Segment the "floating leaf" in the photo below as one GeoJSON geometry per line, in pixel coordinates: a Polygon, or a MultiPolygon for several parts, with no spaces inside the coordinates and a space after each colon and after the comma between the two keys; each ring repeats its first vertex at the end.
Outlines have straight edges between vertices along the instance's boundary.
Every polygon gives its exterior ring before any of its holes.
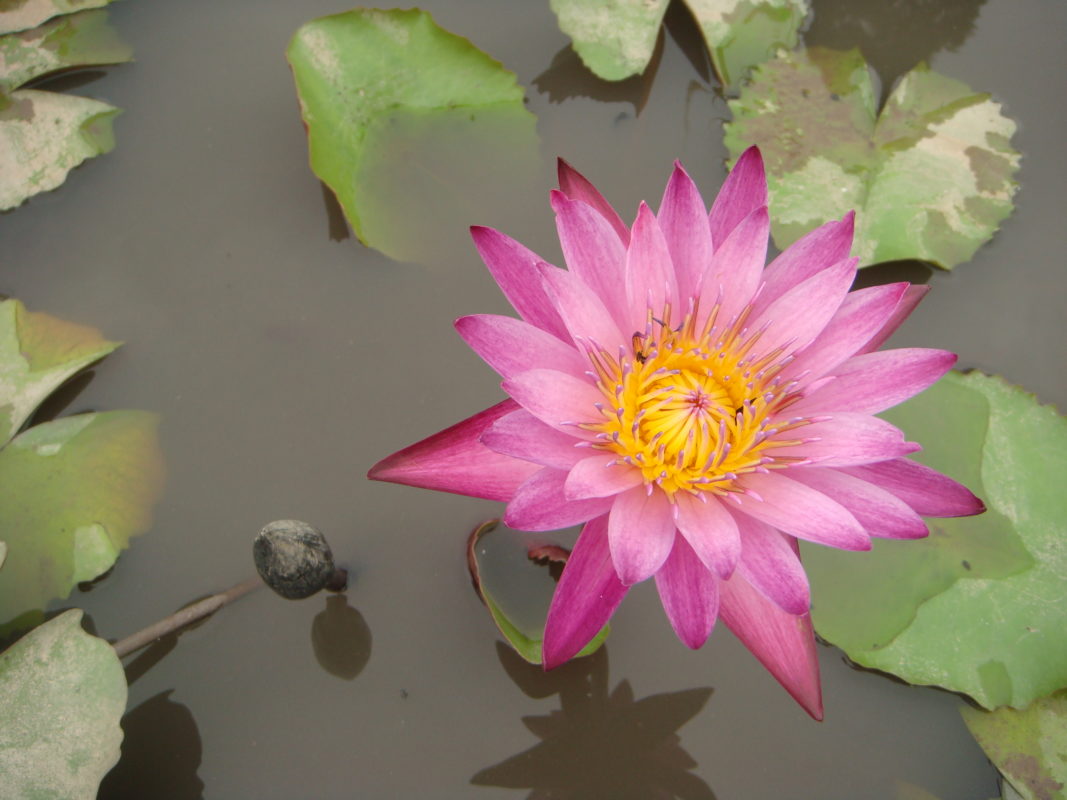
{"type": "Polygon", "coordinates": [[[16,207],[32,195],[55,188],[63,182],[69,171],[88,158],[108,152],[115,146],[111,122],[120,110],[106,103],[82,97],[31,90],[19,90],[7,95],[0,95],[0,173],[5,177],[0,183],[0,211],[16,207]]]}
{"type": "Polygon", "coordinates": [[[0,5],[0,34],[25,30],[39,25],[52,17],[104,6],[112,0],[4,0],[0,5]]]}
{"type": "Polygon", "coordinates": [[[31,80],[56,71],[90,65],[113,64],[128,61],[132,58],[132,49],[120,40],[117,33],[107,22],[107,11],[96,9],[54,19],[35,29],[0,37],[0,93],[8,93],[31,80]]]}
{"type": "MultiPolygon", "coordinates": [[[[502,593],[487,588],[486,583],[497,583],[499,589],[504,582],[483,579],[483,560],[486,554],[483,539],[498,527],[498,520],[490,520],[476,528],[469,537],[467,547],[468,566],[474,586],[504,638],[524,660],[534,664],[541,664],[544,617],[547,613],[548,597],[542,597],[542,607],[535,616],[537,621],[523,619],[522,603],[513,603],[515,609],[508,607],[499,594],[516,594],[525,589],[528,594],[534,594],[543,589],[544,583],[532,588],[529,582],[522,580],[524,569],[509,569],[507,577],[507,586],[502,593]]],[[[558,563],[565,562],[570,552],[553,545],[524,548],[523,558],[528,563],[534,560],[558,563]]],[[[587,656],[600,648],[610,632],[610,625],[605,626],[575,657],[587,656]]],[[[518,553],[517,547],[511,555],[518,553]]]]}
{"type": "Polygon", "coordinates": [[[119,760],[122,732],[119,722],[126,705],[127,688],[122,667],[110,644],[81,630],[81,610],[69,610],[34,630],[0,655],[0,773],[3,777],[0,793],[2,798],[62,798],[66,800],[91,800],[96,797],[100,780],[119,760]]]}
{"type": "Polygon", "coordinates": [[[749,145],[760,145],[767,168],[774,241],[782,249],[822,222],[857,209],[857,233],[853,251],[863,265],[899,259],[922,259],[950,268],[971,258],[1011,212],[1019,155],[1009,145],[1016,123],[1002,115],[998,104],[962,83],[919,66],[900,79],[879,116],[870,71],[858,51],[841,52],[814,47],[806,52],[783,53],[758,68],[738,99],[729,101],[734,120],[726,124],[725,141],[734,159],[749,145]]]}
{"type": "MultiPolygon", "coordinates": [[[[561,30],[571,38],[575,50],[589,69],[605,80],[617,81],[642,73],[653,55],[661,24],[668,5],[667,0],[551,0],[551,7],[557,16],[561,30]]],[[[699,25],[716,72],[725,86],[734,86],[751,67],[769,58],[780,48],[793,48],[797,43],[798,29],[808,13],[807,0],[683,0],[699,25]]]]}
{"type": "Polygon", "coordinates": [[[1062,800],[1067,797],[1067,691],[1061,691],[1051,696],[1038,699],[1023,711],[1006,708],[991,712],[964,707],[960,708],[964,721],[987,755],[1009,782],[1017,795],[1026,800],[1062,800]]]}
{"type": "Polygon", "coordinates": [[[878,540],[870,553],[852,553],[806,545],[805,564],[813,585],[813,623],[821,636],[842,648],[856,663],[895,674],[914,684],[932,684],[965,693],[987,708],[1005,705],[1020,706],[1067,685],[1067,628],[1063,624],[1064,575],[1067,571],[1067,496],[1064,492],[1067,420],[1003,380],[978,374],[950,373],[932,389],[883,415],[927,447],[916,459],[963,481],[984,499],[989,511],[978,517],[930,520],[931,538],[918,541],[878,540]]]}
{"type": "Polygon", "coordinates": [[[0,541],[0,568],[2,568],[7,556],[7,547],[6,542],[0,541]]]}
{"type": "Polygon", "coordinates": [[[287,50],[308,135],[312,170],[332,189],[360,240],[398,259],[420,258],[418,240],[434,240],[426,231],[426,213],[455,214],[467,195],[489,205],[497,199],[483,196],[496,171],[511,172],[537,160],[536,120],[523,106],[524,93],[512,74],[466,40],[438,27],[427,12],[416,10],[355,10],[310,21],[296,32],[287,50]]]}

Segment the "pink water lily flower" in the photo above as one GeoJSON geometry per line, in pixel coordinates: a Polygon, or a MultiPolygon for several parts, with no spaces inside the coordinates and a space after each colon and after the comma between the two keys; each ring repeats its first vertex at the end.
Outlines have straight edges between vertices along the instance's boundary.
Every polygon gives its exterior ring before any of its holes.
{"type": "Polygon", "coordinates": [[[913,348],[876,351],[914,308],[926,289],[899,283],[850,291],[858,260],[850,257],[854,215],[813,230],[765,266],[769,226],[766,182],[760,152],[752,147],[737,161],[709,213],[692,179],[676,164],[657,214],[642,203],[630,228],[586,179],[562,161],[552,201],[567,269],[557,268],[495,229],[473,228],[475,244],[493,276],[521,318],[475,314],[455,322],[460,335],[500,376],[509,399],[383,460],[369,472],[372,478],[507,502],[505,524],[520,530],[552,530],[585,523],[550,604],[543,642],[544,666],[551,669],[575,655],[603,627],[631,585],[654,576],[663,607],[679,639],[692,649],[702,646],[719,617],[812,716],[821,720],[822,704],[807,579],[798,556],[797,539],[850,550],[870,549],[870,537],[921,538],[929,533],[921,516],[958,516],[979,513],[984,506],[966,487],[905,457],[921,448],[876,414],[928,388],[956,362],[949,351],[913,348]]]}

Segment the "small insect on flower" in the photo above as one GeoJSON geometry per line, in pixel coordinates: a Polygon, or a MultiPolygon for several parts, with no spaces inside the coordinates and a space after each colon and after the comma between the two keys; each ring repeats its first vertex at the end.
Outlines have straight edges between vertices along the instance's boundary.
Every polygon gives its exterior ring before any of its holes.
{"type": "Polygon", "coordinates": [[[822,705],[807,578],[799,560],[797,539],[850,550],[870,549],[870,537],[919,538],[929,533],[921,517],[978,514],[984,506],[966,487],[906,457],[920,447],[876,414],[926,389],[955,364],[954,354],[925,348],[877,350],[915,307],[926,289],[899,283],[850,291],[858,260],[850,257],[854,215],[823,224],[765,266],[769,228],[766,181],[760,153],[753,147],[739,158],[709,212],[691,178],[677,163],[656,215],[643,202],[629,227],[590,182],[561,161],[559,190],[551,194],[567,269],[557,268],[495,229],[471,229],[478,251],[521,319],[483,314],[461,318],[455,324],[461,336],[501,377],[509,399],[378,462],[370,478],[505,501],[505,524],[521,530],[550,530],[584,524],[555,592],[545,627],[543,663],[549,669],[573,657],[603,626],[633,584],[653,577],[668,619],[683,644],[698,649],[719,617],[813,717],[822,718],[822,705]]]}

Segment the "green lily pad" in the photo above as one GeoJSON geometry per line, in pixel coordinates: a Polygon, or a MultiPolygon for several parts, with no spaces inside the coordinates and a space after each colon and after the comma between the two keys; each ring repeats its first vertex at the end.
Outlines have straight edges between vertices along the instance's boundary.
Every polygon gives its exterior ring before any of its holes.
{"type": "MultiPolygon", "coordinates": [[[[521,545],[519,532],[511,532],[513,545],[501,557],[493,558],[495,569],[485,570],[487,551],[485,537],[499,527],[499,521],[491,520],[477,527],[470,535],[467,545],[468,566],[475,589],[485,605],[498,629],[505,639],[523,659],[533,664],[541,664],[544,621],[551,596],[545,589],[552,584],[537,579],[533,571],[528,569],[533,559],[542,560],[547,559],[561,564],[566,562],[569,551],[552,545],[529,549],[521,545]],[[486,583],[498,587],[491,590],[486,583]]],[[[594,653],[601,647],[610,632],[610,625],[606,624],[601,630],[575,657],[582,657],[594,653]]]]}
{"type": "MultiPolygon", "coordinates": [[[[652,57],[668,2],[664,0],[551,0],[550,4],[557,16],[560,28],[572,39],[574,49],[588,68],[604,80],[618,81],[642,73],[652,57]]],[[[798,31],[808,12],[807,0],[683,0],[699,25],[715,70],[724,86],[734,86],[755,65],[771,57],[778,49],[795,47],[798,40],[798,31]]]]}
{"type": "Polygon", "coordinates": [[[110,644],[81,630],[82,611],[72,609],[38,627],[0,655],[0,773],[3,777],[0,798],[62,798],[66,800],[93,800],[101,779],[118,762],[123,734],[119,723],[127,701],[127,688],[122,666],[110,644]]]}
{"type": "Polygon", "coordinates": [[[8,93],[29,81],[50,73],[76,67],[119,63],[132,60],[132,49],[119,39],[117,32],[107,23],[107,12],[100,8],[53,19],[34,29],[0,37],[0,93],[8,93]]]}
{"type": "Polygon", "coordinates": [[[106,103],[77,96],[22,89],[0,97],[0,172],[5,178],[0,184],[0,211],[16,207],[35,194],[56,188],[64,181],[69,171],[87,159],[110,151],[115,146],[111,122],[120,110],[106,103]]]}
{"type": "Polygon", "coordinates": [[[1065,467],[1063,453],[1067,448],[1067,422],[1051,408],[1038,405],[1033,397],[999,379],[976,373],[951,373],[931,389],[883,415],[926,447],[915,459],[963,481],[985,501],[988,512],[976,517],[930,520],[931,538],[917,541],[878,540],[870,553],[852,553],[804,545],[804,559],[813,587],[813,621],[819,635],[843,649],[856,663],[897,675],[910,683],[935,685],[967,694],[988,709],[1007,704],[1018,707],[1067,685],[1067,629],[1063,624],[1063,575],[1067,573],[1065,467]]]}
{"type": "Polygon", "coordinates": [[[776,245],[782,249],[824,221],[857,210],[857,229],[853,253],[864,265],[900,259],[921,259],[949,268],[970,259],[1012,211],[1019,157],[1009,144],[1017,126],[987,94],[976,93],[964,84],[919,65],[900,80],[879,115],[870,70],[859,53],[815,48],[784,54],[758,67],[738,98],[729,102],[734,119],[725,125],[725,141],[734,159],[749,145],[759,145],[767,168],[773,233],[776,245]]]}
{"type": "Polygon", "coordinates": [[[2,568],[7,556],[7,547],[6,542],[0,541],[0,568],[2,568]]]}
{"type": "Polygon", "coordinates": [[[332,189],[360,241],[398,259],[413,260],[423,257],[417,242],[435,239],[426,233],[427,216],[434,231],[433,215],[448,214],[451,227],[458,212],[465,213],[463,197],[476,197],[489,208],[500,199],[485,196],[484,187],[492,185],[498,169],[510,175],[518,168],[529,169],[538,160],[535,118],[523,106],[524,91],[511,73],[468,41],[437,26],[429,14],[420,10],[355,10],[310,21],[296,32],[287,50],[308,135],[311,166],[316,175],[332,189]]]}
{"type": "Polygon", "coordinates": [[[1048,697],[1040,698],[1023,711],[1005,708],[990,712],[964,707],[960,708],[964,721],[989,758],[1008,781],[1018,797],[1028,800],[1062,800],[1067,797],[1067,691],[1060,691],[1048,697]]]}
{"type": "Polygon", "coordinates": [[[35,27],[53,17],[105,6],[113,0],[4,0],[0,5],[0,34],[25,30],[35,27]]]}

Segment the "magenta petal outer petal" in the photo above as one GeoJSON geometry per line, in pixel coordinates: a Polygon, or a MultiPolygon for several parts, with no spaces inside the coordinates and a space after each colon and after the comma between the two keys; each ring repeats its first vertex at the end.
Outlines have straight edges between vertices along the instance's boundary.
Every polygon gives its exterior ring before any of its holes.
{"type": "Polygon", "coordinates": [[[706,568],[683,537],[677,536],[671,554],[655,576],[656,584],[664,610],[677,636],[689,648],[698,649],[705,643],[713,628],[718,614],[719,598],[717,576],[706,568]]]}
{"type": "MultiPolygon", "coordinates": [[[[852,514],[835,501],[803,484],[779,474],[748,474],[738,482],[748,493],[735,513],[744,513],[792,536],[838,548],[853,550],[866,550],[871,548],[869,537],[852,514]]],[[[744,527],[742,529],[742,562],[745,557],[744,527]]]]}
{"type": "Polygon", "coordinates": [[[597,414],[595,405],[603,400],[603,395],[589,382],[565,373],[549,369],[533,369],[505,380],[502,384],[505,391],[517,402],[534,416],[553,427],[565,425],[578,435],[581,429],[576,427],[577,423],[592,421],[597,414]]]}
{"type": "Polygon", "coordinates": [[[610,497],[639,485],[644,481],[640,471],[628,465],[616,463],[618,458],[613,455],[590,455],[575,464],[570,470],[565,485],[565,494],[572,499],[581,499],[595,497],[610,497]]]}
{"type": "Polygon", "coordinates": [[[367,478],[500,501],[509,500],[520,485],[539,469],[538,465],[494,452],[481,443],[480,436],[498,419],[518,409],[518,405],[509,399],[385,458],[374,465],[368,473],[367,478]]]}
{"type": "Polygon", "coordinates": [[[923,285],[910,285],[899,301],[893,313],[881,328],[864,346],[858,353],[870,352],[876,350],[895,332],[928,292],[931,287],[923,285]]]}
{"type": "Polygon", "coordinates": [[[573,348],[555,336],[521,320],[510,317],[485,314],[463,317],[455,321],[455,328],[471,348],[504,378],[535,368],[551,368],[566,372],[576,377],[582,377],[589,368],[588,361],[573,348]]]}
{"type": "Polygon", "coordinates": [[[707,568],[716,571],[721,578],[729,578],[735,568],[741,552],[741,541],[736,521],[717,499],[702,501],[686,493],[679,493],[675,499],[678,512],[676,522],[678,530],[689,543],[698,557],[707,568]]]}
{"type": "Polygon", "coordinates": [[[775,457],[781,456],[798,457],[811,459],[823,467],[831,466],[837,467],[867,464],[907,455],[920,449],[918,444],[906,442],[901,431],[886,421],[869,415],[844,412],[833,414],[831,419],[814,423],[782,434],[783,438],[802,433],[806,440],[802,444],[774,448],[772,452],[775,457]]]}
{"type": "Polygon", "coordinates": [[[479,253],[493,277],[511,304],[524,320],[564,340],[568,338],[567,331],[553,305],[545,294],[538,277],[539,273],[537,265],[543,261],[539,256],[509,237],[493,229],[476,226],[471,228],[471,234],[479,253]]]}
{"type": "Polygon", "coordinates": [[[807,233],[791,245],[768,265],[763,274],[764,286],[754,306],[753,316],[758,314],[778,297],[822,270],[848,258],[850,252],[854,228],[854,213],[850,212],[840,221],[831,221],[807,233]]]}
{"type": "Polygon", "coordinates": [[[796,615],[807,613],[810,609],[810,590],[807,577],[789,537],[770,526],[737,512],[737,522],[741,537],[742,549],[737,570],[744,579],[786,612],[796,615]]]}
{"type": "Polygon", "coordinates": [[[739,158],[730,172],[712,206],[709,217],[713,241],[717,250],[738,224],[754,210],[767,205],[768,201],[767,184],[762,157],[757,147],[753,146],[747,149],[739,158]]]}
{"type": "Polygon", "coordinates": [[[545,669],[551,669],[567,661],[582,649],[608,621],[629,589],[618,579],[609,550],[606,516],[601,516],[591,520],[585,525],[564,568],[547,615],[543,645],[543,660],[545,669]]]}
{"type": "Polygon", "coordinates": [[[616,232],[624,245],[629,242],[630,233],[620,216],[591,182],[560,157],[558,161],[558,177],[560,189],[569,199],[581,201],[598,211],[609,223],[616,232]]]}
{"type": "Polygon", "coordinates": [[[557,215],[557,228],[565,260],[569,270],[580,278],[604,303],[607,308],[621,324],[625,307],[624,268],[626,249],[607,221],[591,207],[582,202],[570,200],[560,191],[551,194],[552,205],[557,215]]]}
{"type": "Polygon", "coordinates": [[[612,506],[612,498],[598,498],[582,500],[570,500],[566,498],[563,490],[566,472],[546,467],[533,475],[517,489],[513,498],[508,504],[504,517],[505,524],[517,530],[536,531],[556,530],[585,522],[594,517],[606,513],[612,506]]]}
{"type": "Polygon", "coordinates": [[[759,207],[738,223],[725,241],[716,241],[716,248],[712,261],[703,275],[699,291],[699,306],[708,311],[721,299],[720,319],[727,322],[740,312],[752,299],[759,287],[766,258],[769,229],[769,219],[767,207],[759,207]]]}
{"type": "Polygon", "coordinates": [[[789,473],[794,479],[829,497],[847,509],[857,520],[869,535],[887,538],[914,539],[926,537],[929,532],[925,522],[910,506],[890,493],[866,481],[832,468],[819,469],[798,469],[789,473]]]}
{"type": "Polygon", "coordinates": [[[644,332],[649,310],[655,315],[660,314],[667,304],[677,308],[677,298],[675,274],[666,240],[655,216],[645,203],[641,203],[633,228],[632,237],[625,258],[625,279],[626,295],[629,312],[627,328],[644,332]]]}
{"type": "Polygon", "coordinates": [[[653,491],[650,495],[642,485],[615,497],[608,519],[608,532],[611,555],[621,581],[628,585],[642,581],[650,577],[659,569],[670,554],[676,531],[671,506],[662,492],[653,491]]]}
{"type": "Polygon", "coordinates": [[[558,429],[551,428],[523,409],[519,409],[495,421],[481,436],[482,444],[496,452],[562,470],[568,471],[579,461],[588,456],[588,449],[574,446],[582,441],[558,429]]]}
{"type": "Polygon", "coordinates": [[[731,579],[720,584],[720,604],[719,615],[723,622],[805,710],[816,720],[823,719],[823,707],[817,655],[813,628],[809,614],[797,616],[784,611],[753,587],[740,575],[736,573],[731,579]]]}
{"type": "Polygon", "coordinates": [[[695,184],[679,163],[675,162],[674,169],[663,196],[658,216],[659,223],[666,240],[675,270],[679,296],[684,304],[694,294],[706,266],[710,263],[713,250],[710,222],[703,200],[695,184]]]}
{"type": "Polygon", "coordinates": [[[846,468],[843,472],[873,483],[902,500],[918,513],[925,516],[942,517],[968,516],[984,512],[985,507],[981,500],[962,484],[926,466],[905,458],[899,458],[883,462],[846,468]]]}
{"type": "Polygon", "coordinates": [[[591,342],[612,352],[619,346],[630,341],[629,335],[624,337],[611,313],[600,299],[576,274],[543,263],[540,268],[542,282],[546,293],[551,299],[563,321],[572,340],[581,347],[583,343],[591,342]]]}

